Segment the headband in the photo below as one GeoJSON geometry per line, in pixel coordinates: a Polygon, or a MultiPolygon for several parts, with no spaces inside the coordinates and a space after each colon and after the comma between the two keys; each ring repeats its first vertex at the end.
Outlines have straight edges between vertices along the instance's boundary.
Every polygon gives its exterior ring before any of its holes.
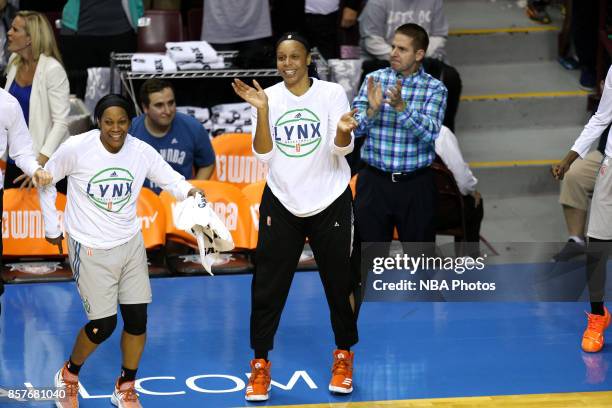
{"type": "Polygon", "coordinates": [[[130,120],[135,116],[134,111],[133,105],[128,99],[121,95],[117,94],[108,94],[100,99],[96,105],[94,111],[94,116],[97,121],[100,121],[103,114],[106,109],[110,107],[119,107],[123,109],[126,113],[130,120]]]}
{"type": "Polygon", "coordinates": [[[287,32],[280,37],[276,44],[275,50],[276,49],[277,49],[280,44],[284,41],[291,40],[299,42],[304,46],[308,54],[309,53],[311,49],[310,45],[308,41],[304,36],[297,32],[287,32]]]}

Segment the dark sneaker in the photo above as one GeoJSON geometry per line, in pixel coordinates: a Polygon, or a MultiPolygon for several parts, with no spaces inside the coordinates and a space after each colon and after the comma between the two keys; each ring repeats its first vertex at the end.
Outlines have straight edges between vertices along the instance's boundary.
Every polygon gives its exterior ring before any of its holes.
{"type": "Polygon", "coordinates": [[[587,69],[582,69],[579,82],[580,84],[580,88],[587,91],[594,91],[596,86],[596,75],[594,71],[587,69]]]}
{"type": "Polygon", "coordinates": [[[529,18],[533,21],[537,22],[541,24],[550,24],[551,20],[550,16],[546,10],[546,6],[534,5],[528,5],[526,8],[526,13],[529,18]]]}
{"type": "Polygon", "coordinates": [[[586,244],[577,242],[570,238],[563,248],[557,254],[553,256],[552,261],[557,262],[566,262],[574,258],[585,254],[586,248],[586,244]]]}

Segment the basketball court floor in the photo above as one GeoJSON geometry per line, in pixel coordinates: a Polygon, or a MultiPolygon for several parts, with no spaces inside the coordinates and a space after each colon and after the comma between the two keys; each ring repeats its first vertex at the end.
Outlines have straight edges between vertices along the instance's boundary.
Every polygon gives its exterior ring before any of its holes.
{"type": "MultiPolygon", "coordinates": [[[[364,303],[359,320],[360,342],[355,348],[355,390],[351,396],[333,396],[327,390],[330,373],[333,339],[323,292],[317,273],[301,272],[296,274],[270,359],[272,363],[273,386],[270,401],[262,404],[245,403],[243,396],[251,353],[249,346],[250,275],[152,279],[154,300],[149,310],[148,341],[139,371],[140,399],[145,407],[229,407],[259,405],[371,406],[561,406],[612,407],[612,348],[609,344],[598,355],[580,352],[579,341],[585,322],[584,311],[588,305],[581,303],[364,303]]],[[[0,340],[0,384],[4,389],[51,386],[54,373],[68,356],[76,333],[86,320],[73,282],[53,283],[9,285],[3,298],[0,340]]],[[[120,367],[119,328],[85,364],[81,372],[81,407],[106,407],[120,367]]],[[[0,403],[4,406],[52,406],[51,402],[0,403]]]]}

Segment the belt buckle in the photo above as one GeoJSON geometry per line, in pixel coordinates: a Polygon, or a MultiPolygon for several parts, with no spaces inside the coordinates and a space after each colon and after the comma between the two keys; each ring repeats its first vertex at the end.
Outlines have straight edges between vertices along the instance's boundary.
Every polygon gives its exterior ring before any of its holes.
{"type": "Polygon", "coordinates": [[[400,172],[394,172],[392,173],[391,174],[391,179],[393,183],[399,182],[400,180],[395,178],[396,176],[400,176],[403,174],[400,172]]]}

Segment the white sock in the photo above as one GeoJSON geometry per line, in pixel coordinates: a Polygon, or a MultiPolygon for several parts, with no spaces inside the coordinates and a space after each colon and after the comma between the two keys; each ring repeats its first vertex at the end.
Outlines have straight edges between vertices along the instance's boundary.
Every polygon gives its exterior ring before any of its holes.
{"type": "Polygon", "coordinates": [[[580,237],[575,235],[571,235],[570,237],[569,235],[569,239],[574,241],[575,242],[580,244],[584,244],[585,242],[583,237],[580,237]]]}

